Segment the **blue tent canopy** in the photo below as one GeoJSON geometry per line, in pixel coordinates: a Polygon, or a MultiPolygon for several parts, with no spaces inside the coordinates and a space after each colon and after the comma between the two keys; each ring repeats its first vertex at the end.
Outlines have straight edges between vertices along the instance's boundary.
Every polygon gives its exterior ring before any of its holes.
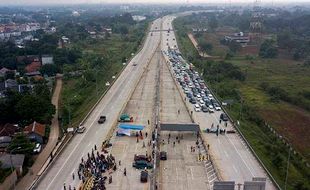
{"type": "Polygon", "coordinates": [[[133,125],[121,123],[120,125],[119,123],[119,128],[126,129],[139,130],[143,130],[144,128],[144,126],[140,125],[133,125]]]}

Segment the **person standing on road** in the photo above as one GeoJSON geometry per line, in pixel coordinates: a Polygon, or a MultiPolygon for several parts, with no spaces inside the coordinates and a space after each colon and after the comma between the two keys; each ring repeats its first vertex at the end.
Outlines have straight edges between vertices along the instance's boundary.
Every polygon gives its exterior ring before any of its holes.
{"type": "Polygon", "coordinates": [[[148,134],[149,133],[145,132],[145,136],[147,139],[148,134]]]}
{"type": "Polygon", "coordinates": [[[150,121],[148,119],[148,125],[150,125],[150,121]]]}
{"type": "Polygon", "coordinates": [[[124,176],[126,176],[127,175],[126,168],[124,168],[124,176]]]}
{"type": "Polygon", "coordinates": [[[72,175],[73,181],[75,178],[75,174],[73,172],[72,175]]]}
{"type": "Polygon", "coordinates": [[[66,183],[64,183],[64,190],[66,190],[66,183]]]}
{"type": "Polygon", "coordinates": [[[225,122],[225,127],[227,127],[227,122],[225,122]]]}
{"type": "Polygon", "coordinates": [[[121,166],[121,160],[119,160],[119,166],[121,166]]]}

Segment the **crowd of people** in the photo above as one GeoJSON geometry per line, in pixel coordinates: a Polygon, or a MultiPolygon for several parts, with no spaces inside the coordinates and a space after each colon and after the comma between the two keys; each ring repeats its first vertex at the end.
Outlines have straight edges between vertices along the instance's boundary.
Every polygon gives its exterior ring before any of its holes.
{"type": "MultiPolygon", "coordinates": [[[[80,180],[85,184],[86,180],[90,178],[94,179],[93,180],[93,183],[91,189],[94,190],[104,190],[106,189],[105,184],[108,179],[108,183],[112,183],[112,172],[116,170],[118,168],[117,167],[114,156],[111,154],[106,154],[100,153],[98,152],[96,145],[94,150],[94,147],[91,152],[87,154],[87,158],[86,159],[82,158],[78,168],[77,175],[76,177],[76,173],[72,173],[72,175],[73,181],[77,176],[79,180],[80,180]]],[[[75,187],[72,189],[70,185],[69,184],[68,189],[68,190],[75,190],[75,187]]],[[[66,185],[65,183],[64,186],[64,190],[67,190],[66,185]]]]}

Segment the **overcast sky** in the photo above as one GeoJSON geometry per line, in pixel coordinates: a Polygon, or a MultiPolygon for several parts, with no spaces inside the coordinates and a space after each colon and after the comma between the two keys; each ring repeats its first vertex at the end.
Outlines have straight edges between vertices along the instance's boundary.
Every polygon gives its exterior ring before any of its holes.
{"type": "MultiPolygon", "coordinates": [[[[173,3],[186,3],[187,1],[190,3],[227,3],[231,1],[231,3],[253,3],[254,1],[255,0],[0,0],[0,5],[33,5],[54,4],[70,4],[91,3],[168,3],[166,2],[173,3]]],[[[262,3],[271,3],[273,2],[274,4],[279,3],[287,3],[306,2],[310,2],[310,0],[261,0],[262,3]]]]}

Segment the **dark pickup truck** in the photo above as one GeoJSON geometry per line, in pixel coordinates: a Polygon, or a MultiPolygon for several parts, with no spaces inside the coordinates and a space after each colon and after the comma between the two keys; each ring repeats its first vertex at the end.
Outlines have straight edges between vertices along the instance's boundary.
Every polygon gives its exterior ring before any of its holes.
{"type": "Polygon", "coordinates": [[[106,116],[100,116],[99,120],[98,121],[99,124],[103,124],[106,120],[106,116]]]}

